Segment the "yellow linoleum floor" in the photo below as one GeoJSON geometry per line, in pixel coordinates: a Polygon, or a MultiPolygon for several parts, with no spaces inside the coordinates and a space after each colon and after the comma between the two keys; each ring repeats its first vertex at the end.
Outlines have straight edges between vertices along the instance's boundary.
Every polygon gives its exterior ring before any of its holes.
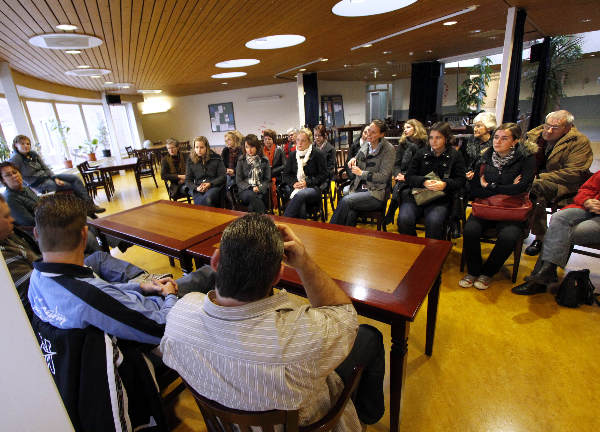
{"type": "MultiPolygon", "coordinates": [[[[444,266],[433,357],[429,358],[424,353],[426,314],[426,304],[412,324],[408,346],[408,364],[402,404],[401,431],[489,431],[499,432],[568,431],[579,432],[600,430],[600,307],[596,305],[570,309],[558,306],[550,293],[527,297],[512,295],[509,275],[513,259],[494,279],[492,286],[486,291],[458,288],[460,254],[462,243],[460,239],[454,242],[454,247],[444,266]]],[[[143,179],[144,196],[140,200],[132,173],[115,177],[116,200],[107,204],[103,190],[96,201],[107,208],[108,214],[159,199],[168,199],[163,182],[156,190],[151,179],[143,179]]],[[[139,247],[133,247],[123,254],[116,250],[112,253],[152,272],[181,274],[179,266],[170,267],[166,257],[139,247]]],[[[179,432],[206,431],[201,416],[189,391],[184,391],[173,406],[180,423],[173,430],[179,432]]],[[[600,286],[600,260],[573,254],[567,270],[589,268],[595,285],[600,286]]],[[[523,254],[518,282],[531,271],[536,260],[523,254]]],[[[372,324],[383,333],[389,355],[390,327],[368,319],[360,318],[361,322],[372,324]]],[[[369,431],[389,431],[388,411],[376,425],[369,426],[369,431]]],[[[385,373],[386,409],[388,405],[389,374],[385,373]]],[[[484,255],[491,249],[484,246],[484,255]]]]}

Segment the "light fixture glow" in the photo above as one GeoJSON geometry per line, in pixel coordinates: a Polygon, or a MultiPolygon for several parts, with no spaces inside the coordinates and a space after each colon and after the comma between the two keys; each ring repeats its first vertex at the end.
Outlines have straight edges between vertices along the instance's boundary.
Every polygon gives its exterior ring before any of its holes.
{"type": "Polygon", "coordinates": [[[416,2],[418,0],[371,0],[367,2],[363,1],[349,0],[340,1],[332,7],[332,11],[335,15],[347,17],[355,17],[376,15],[393,11],[406,7],[416,2]]]}
{"type": "Polygon", "coordinates": [[[101,76],[99,75],[91,75],[90,78],[96,78],[94,79],[101,78],[101,76]]]}
{"type": "Polygon", "coordinates": [[[79,50],[67,50],[63,52],[65,52],[65,53],[74,55],[79,54],[82,52],[79,50]]]}
{"type": "Polygon", "coordinates": [[[411,51],[410,53],[409,51],[409,55],[412,56],[414,55],[414,52],[411,51]]]}
{"type": "Polygon", "coordinates": [[[473,34],[480,33],[481,31],[481,29],[477,29],[469,31],[469,33],[473,34]]]}
{"type": "Polygon", "coordinates": [[[292,46],[297,45],[304,42],[306,38],[300,35],[287,34],[283,35],[277,35],[267,36],[259,38],[246,42],[245,47],[252,49],[276,49],[288,47],[292,46]]]}
{"type": "Polygon", "coordinates": [[[120,88],[126,89],[129,89],[131,87],[129,85],[125,85],[120,88]]]}
{"type": "Polygon", "coordinates": [[[370,43],[368,43],[363,45],[362,44],[361,48],[368,48],[372,46],[372,44],[370,43]]]}
{"type": "Polygon", "coordinates": [[[220,68],[228,68],[245,67],[255,65],[261,62],[257,59],[235,59],[233,60],[229,60],[220,62],[214,65],[217,67],[220,68]]]}
{"type": "MultiPolygon", "coordinates": [[[[466,8],[439,18],[434,19],[399,31],[362,44],[352,47],[351,51],[371,45],[412,31],[440,22],[444,21],[457,16],[475,11],[479,6],[477,5],[472,5],[466,8]]],[[[369,2],[369,7],[371,4],[369,2]]]]}
{"type": "Polygon", "coordinates": [[[328,58],[322,58],[321,61],[323,62],[327,62],[328,60],[328,58]]]}
{"type": "Polygon", "coordinates": [[[171,107],[171,103],[167,100],[163,98],[152,98],[145,101],[141,104],[142,114],[148,114],[159,113],[168,111],[171,107]]]}
{"type": "Polygon", "coordinates": [[[158,94],[162,93],[162,90],[158,89],[144,89],[140,90],[137,90],[137,93],[144,94],[158,94]]]}
{"type": "Polygon", "coordinates": [[[396,77],[398,75],[396,74],[392,74],[392,77],[396,77]]]}
{"type": "Polygon", "coordinates": [[[443,23],[444,26],[452,26],[457,24],[459,22],[457,21],[448,21],[443,23]]]}
{"type": "Polygon", "coordinates": [[[104,85],[111,85],[115,83],[111,81],[110,81],[106,81],[105,80],[104,85]]]}
{"type": "Polygon", "coordinates": [[[581,20],[582,23],[586,23],[591,22],[591,19],[587,18],[581,20]]]}
{"type": "Polygon", "coordinates": [[[78,29],[78,27],[74,25],[68,24],[60,24],[56,26],[57,29],[67,31],[73,31],[78,29]]]}
{"type": "Polygon", "coordinates": [[[77,68],[80,69],[88,69],[92,67],[88,65],[87,65],[78,65],[77,68]]]}
{"type": "Polygon", "coordinates": [[[211,77],[215,79],[241,77],[247,75],[247,73],[245,72],[238,71],[236,72],[229,72],[217,74],[212,75],[211,77]]]}
{"type": "Polygon", "coordinates": [[[430,48],[429,50],[424,51],[429,54],[433,52],[430,48]]]}
{"type": "Polygon", "coordinates": [[[387,55],[391,54],[393,52],[389,51],[383,51],[382,54],[387,55]]]}
{"type": "Polygon", "coordinates": [[[223,82],[220,84],[224,85],[228,85],[228,83],[227,82],[223,82]]]}
{"type": "Polygon", "coordinates": [[[299,69],[299,72],[303,72],[307,70],[306,68],[303,68],[299,69]]]}

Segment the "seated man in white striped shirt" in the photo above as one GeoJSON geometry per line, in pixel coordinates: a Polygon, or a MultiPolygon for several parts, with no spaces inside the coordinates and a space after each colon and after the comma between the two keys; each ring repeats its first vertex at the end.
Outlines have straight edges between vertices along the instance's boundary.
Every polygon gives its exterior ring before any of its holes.
{"type": "Polygon", "coordinates": [[[375,424],[384,413],[383,389],[384,351],[381,334],[373,327],[358,324],[356,313],[350,300],[334,281],[308,256],[303,245],[288,226],[275,224],[265,215],[248,214],[230,224],[223,233],[219,249],[213,256],[211,264],[216,273],[216,289],[207,294],[195,293],[186,295],[170,311],[161,347],[164,363],[176,370],[198,393],[225,406],[246,411],[287,410],[299,409],[300,425],[307,425],[322,418],[335,402],[356,364],[366,365],[353,403],[348,403],[335,431],[361,431],[359,419],[365,424],[375,424]],[[285,291],[273,292],[283,270],[283,261],[296,269],[304,285],[310,305],[294,303],[285,291]]]}

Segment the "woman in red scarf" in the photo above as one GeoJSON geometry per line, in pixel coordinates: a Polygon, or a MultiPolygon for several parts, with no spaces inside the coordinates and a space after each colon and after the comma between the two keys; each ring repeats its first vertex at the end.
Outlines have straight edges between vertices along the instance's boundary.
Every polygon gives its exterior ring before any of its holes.
{"type": "Polygon", "coordinates": [[[263,148],[264,154],[267,158],[271,166],[271,177],[272,175],[271,191],[272,201],[275,208],[277,208],[276,186],[281,182],[281,176],[284,166],[284,159],[283,150],[276,145],[276,141],[277,135],[275,131],[270,129],[263,130],[263,138],[264,146],[263,148]]]}

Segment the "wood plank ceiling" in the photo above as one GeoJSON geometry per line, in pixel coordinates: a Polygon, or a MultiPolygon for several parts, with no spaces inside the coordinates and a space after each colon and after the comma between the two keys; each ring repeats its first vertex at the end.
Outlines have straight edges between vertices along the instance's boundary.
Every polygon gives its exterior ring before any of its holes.
{"type": "Polygon", "coordinates": [[[280,72],[322,57],[330,60],[310,65],[307,70],[320,72],[320,79],[341,80],[373,80],[372,68],[379,68],[378,80],[390,80],[393,73],[398,77],[409,75],[411,62],[443,58],[502,46],[507,7],[516,6],[527,9],[526,39],[531,40],[546,35],[569,34],[600,29],[600,11],[597,0],[456,0],[451,1],[423,0],[399,11],[367,17],[346,18],[333,15],[330,10],[337,0],[204,0],[0,0],[0,60],[7,61],[13,69],[41,79],[78,88],[100,91],[105,89],[104,81],[133,83],[135,87],[122,93],[133,92],[137,89],[161,89],[170,95],[182,95],[278,83],[294,78],[295,71],[275,77],[280,72]],[[57,24],[73,24],[79,28],[74,32],[97,36],[105,42],[99,47],[88,49],[77,55],[34,47],[27,42],[30,37],[45,33],[55,33],[57,24]],[[457,17],[458,24],[450,27],[437,23],[376,44],[371,47],[350,51],[351,47],[463,9],[474,3],[479,5],[478,10],[457,17]],[[307,42],[293,47],[276,50],[252,50],[244,47],[247,40],[268,35],[288,33],[302,34],[307,42]],[[228,71],[214,66],[217,62],[237,58],[258,58],[261,64],[241,69],[248,73],[247,77],[222,80],[211,79],[212,74],[228,71]],[[64,72],[82,64],[112,70],[111,74],[98,79],[67,76],[64,72]]]}

